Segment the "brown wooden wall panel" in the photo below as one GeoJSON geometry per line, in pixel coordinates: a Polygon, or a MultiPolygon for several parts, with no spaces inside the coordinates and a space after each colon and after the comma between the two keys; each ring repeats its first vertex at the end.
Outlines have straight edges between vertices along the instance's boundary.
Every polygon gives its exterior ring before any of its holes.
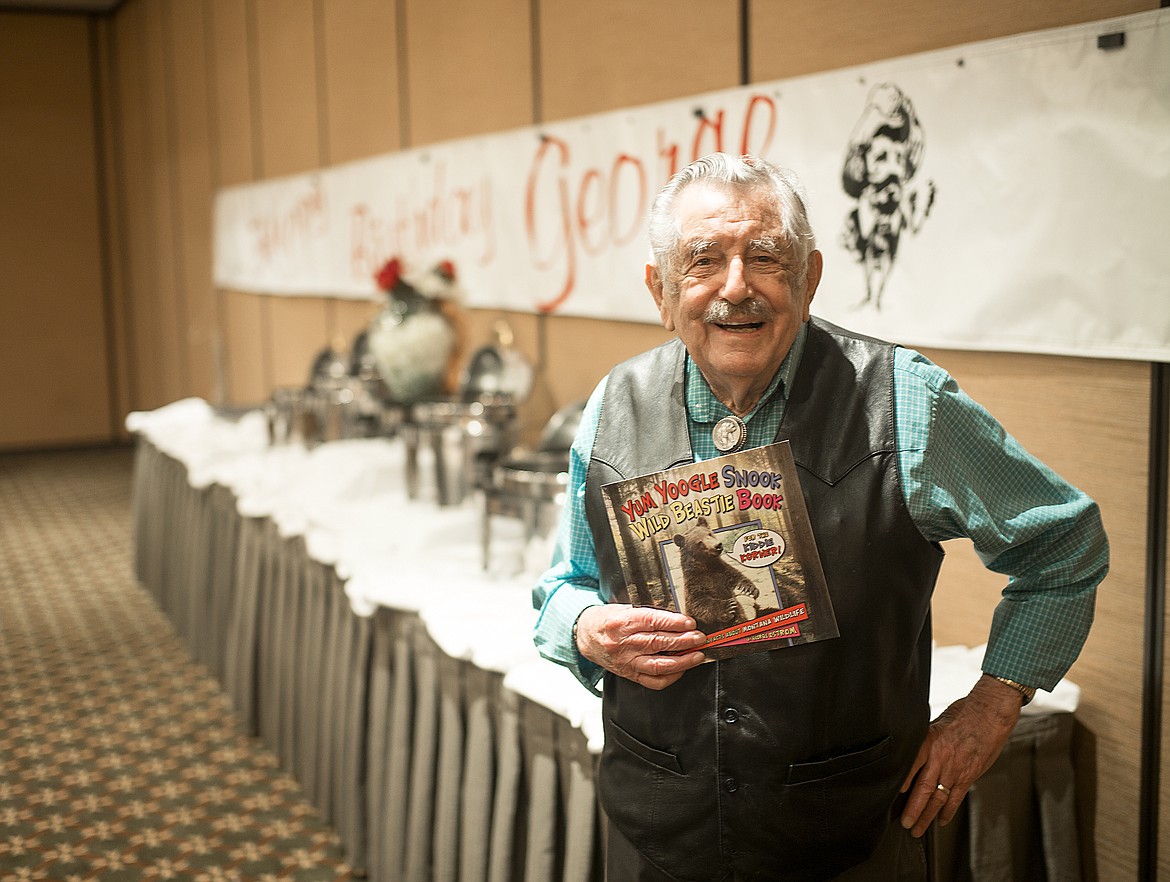
{"type": "Polygon", "coordinates": [[[270,341],[270,297],[234,292],[225,292],[223,302],[224,316],[225,358],[228,381],[228,403],[235,405],[254,405],[265,400],[271,392],[269,359],[270,341]]]}
{"type": "Polygon", "coordinates": [[[318,57],[313,0],[253,0],[256,11],[256,58],[258,77],[258,112],[256,116],[260,148],[260,171],[263,177],[273,177],[306,171],[320,166],[321,125],[318,90],[318,57]]]}
{"type": "Polygon", "coordinates": [[[99,134],[101,150],[100,186],[104,193],[102,227],[106,238],[102,265],[106,280],[107,313],[110,323],[108,356],[112,361],[110,374],[113,386],[111,393],[113,430],[116,438],[125,441],[129,436],[122,417],[132,410],[136,381],[131,360],[131,322],[126,262],[126,231],[124,227],[124,194],[119,122],[121,118],[116,77],[116,33],[113,19],[106,17],[95,24],[95,37],[101,130],[99,134]]]}
{"type": "Polygon", "coordinates": [[[125,290],[119,294],[129,311],[129,361],[134,371],[134,389],[130,402],[135,409],[155,408],[183,396],[189,377],[183,304],[184,292],[177,274],[179,257],[176,240],[176,177],[173,157],[169,58],[162,5],[139,1],[126,4],[115,24],[115,83],[118,90],[117,112],[111,116],[120,148],[116,186],[120,188],[118,226],[124,241],[125,290]]]}
{"type": "Polygon", "coordinates": [[[406,25],[409,37],[406,59],[408,72],[410,143],[416,145],[523,126],[533,123],[531,27],[530,0],[480,0],[474,4],[459,0],[400,0],[406,4],[406,25]]]}
{"type": "Polygon", "coordinates": [[[556,400],[566,402],[587,396],[612,364],[664,342],[673,336],[657,325],[615,324],[591,319],[565,319],[549,326],[548,337],[549,349],[550,381],[556,400]],[[602,369],[596,362],[599,348],[606,350],[614,360],[602,369]]]}
{"type": "MultiPolygon", "coordinates": [[[[258,87],[254,0],[209,0],[210,41],[208,57],[212,107],[211,165],[215,187],[229,186],[254,180],[261,175],[259,119],[256,98],[258,87]]],[[[220,325],[218,335],[224,349],[217,363],[221,364],[224,401],[231,404],[253,403],[266,397],[269,384],[264,366],[272,360],[266,349],[270,335],[262,333],[262,307],[254,296],[224,290],[217,300],[220,325]]]]}
{"type": "Polygon", "coordinates": [[[182,293],[180,318],[187,377],[184,394],[215,400],[218,385],[216,293],[212,281],[212,204],[213,182],[209,76],[207,34],[207,5],[200,3],[167,4],[163,7],[171,85],[168,112],[173,123],[171,157],[176,205],[173,224],[177,282],[182,293]]]}
{"type": "Polygon", "coordinates": [[[385,0],[317,0],[318,35],[324,67],[322,102],[325,108],[323,152],[323,163],[339,163],[392,151],[401,148],[398,43],[396,3],[385,0]]]}
{"type": "Polygon", "coordinates": [[[270,381],[274,386],[305,385],[309,379],[311,367],[315,357],[322,349],[332,344],[327,318],[326,301],[318,297],[270,297],[270,331],[273,343],[273,359],[270,381]]]}
{"type": "MultiPolygon", "coordinates": [[[[1135,796],[1139,779],[1139,758],[1134,734],[1140,727],[1142,642],[1148,367],[1139,363],[1007,354],[932,351],[926,354],[952,371],[966,391],[991,410],[1028,449],[1098,501],[1111,542],[1111,570],[1098,595],[1097,620],[1080,658],[1068,676],[1083,689],[1078,717],[1092,746],[1090,759],[1097,769],[1109,769],[1096,783],[1094,823],[1098,832],[1095,847],[1103,878],[1133,878],[1136,868],[1135,796]]],[[[978,645],[986,641],[992,608],[999,598],[1004,579],[985,571],[966,542],[950,543],[934,605],[937,642],[978,645]]]]}
{"type": "Polygon", "coordinates": [[[739,4],[733,0],[647,0],[635,4],[621,0],[601,0],[592,3],[548,2],[541,3],[539,33],[541,120],[549,121],[655,102],[735,86],[740,83],[739,4]]]}
{"type": "Polygon", "coordinates": [[[250,32],[252,0],[209,0],[205,5],[210,23],[210,42],[207,59],[211,88],[213,137],[210,159],[214,175],[214,186],[221,187],[251,181],[258,176],[258,138],[253,97],[255,86],[252,69],[254,65],[250,32]]]}
{"type": "Polygon", "coordinates": [[[60,20],[52,16],[0,13],[0,214],[0,376],[0,448],[92,442],[111,438],[111,425],[96,160],[97,154],[89,30],[84,19],[60,20]]]}
{"type": "Polygon", "coordinates": [[[151,202],[147,215],[139,220],[145,224],[138,232],[152,250],[153,276],[150,289],[137,293],[151,301],[156,312],[156,323],[147,330],[152,336],[153,370],[158,373],[160,401],[144,402],[142,406],[152,407],[182,398],[189,383],[189,357],[185,328],[185,291],[179,280],[181,256],[178,239],[177,170],[173,137],[174,124],[173,97],[174,77],[166,31],[164,4],[140,1],[144,16],[144,42],[141,47],[145,78],[144,103],[131,110],[145,115],[148,164],[142,171],[148,176],[151,202]]]}
{"type": "Polygon", "coordinates": [[[751,35],[750,65],[752,81],[765,81],[855,65],[928,50],[1116,16],[1157,8],[1157,0],[1023,0],[992,0],[977,4],[959,0],[898,0],[880,3],[825,3],[818,0],[795,0],[783,3],[753,0],[750,7],[751,35]]]}
{"type": "Polygon", "coordinates": [[[347,346],[352,346],[353,341],[359,332],[366,330],[381,307],[381,301],[342,299],[336,299],[327,302],[327,314],[329,333],[329,339],[335,343],[339,339],[345,341],[347,346]]]}
{"type": "Polygon", "coordinates": [[[123,295],[128,314],[129,346],[127,356],[133,372],[132,409],[147,409],[167,403],[167,393],[158,366],[161,359],[158,328],[163,305],[158,302],[157,257],[153,240],[156,230],[153,177],[150,173],[153,161],[146,108],[148,100],[146,54],[139,49],[146,43],[146,4],[138,0],[124,5],[115,21],[115,66],[114,79],[118,93],[115,135],[121,145],[118,158],[120,200],[119,227],[123,240],[123,250],[119,257],[125,269],[123,295]]]}

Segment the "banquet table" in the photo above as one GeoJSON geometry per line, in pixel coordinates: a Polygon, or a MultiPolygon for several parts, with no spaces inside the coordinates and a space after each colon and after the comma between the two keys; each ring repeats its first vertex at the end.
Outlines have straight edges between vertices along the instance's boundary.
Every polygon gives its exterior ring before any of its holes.
{"type": "MultiPolygon", "coordinates": [[[[262,739],[299,783],[310,803],[337,831],[351,866],[376,882],[601,880],[605,822],[596,794],[595,769],[603,741],[599,699],[579,685],[568,671],[539,657],[532,645],[531,585],[550,555],[547,536],[531,536],[522,523],[493,522],[490,564],[482,550],[484,503],[473,495],[462,504],[440,507],[426,489],[415,499],[405,494],[404,451],[396,438],[351,439],[316,445],[271,445],[261,411],[223,414],[199,399],[186,399],[126,420],[135,437],[134,518],[136,572],[202,665],[221,682],[248,733],[262,739]]],[[[1078,689],[1064,682],[1028,708],[996,766],[973,789],[957,821],[930,838],[936,879],[1079,879],[1071,740],[1078,689]]],[[[978,675],[979,648],[939,647],[935,653],[931,700],[935,712],[966,691],[978,675]]]]}

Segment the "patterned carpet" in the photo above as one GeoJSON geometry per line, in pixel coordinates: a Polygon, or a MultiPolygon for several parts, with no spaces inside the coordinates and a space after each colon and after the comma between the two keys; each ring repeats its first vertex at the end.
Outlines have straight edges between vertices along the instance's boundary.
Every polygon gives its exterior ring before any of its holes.
{"type": "Polygon", "coordinates": [[[188,650],[131,571],[131,450],[116,450],[0,455],[0,880],[71,882],[145,880],[195,880],[201,882],[350,879],[333,831],[323,824],[267,748],[242,734],[218,683],[191,660],[188,650]]]}

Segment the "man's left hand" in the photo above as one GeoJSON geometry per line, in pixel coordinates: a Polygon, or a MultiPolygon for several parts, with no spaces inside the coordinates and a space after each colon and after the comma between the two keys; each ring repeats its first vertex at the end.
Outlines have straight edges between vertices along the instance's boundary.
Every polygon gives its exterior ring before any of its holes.
{"type": "Polygon", "coordinates": [[[916,837],[921,837],[936,817],[943,826],[952,820],[973,783],[991,767],[1000,754],[1020,715],[1021,699],[1019,692],[987,675],[983,675],[968,696],[952,704],[931,724],[914,764],[901,789],[905,792],[913,786],[902,816],[902,825],[916,837]]]}

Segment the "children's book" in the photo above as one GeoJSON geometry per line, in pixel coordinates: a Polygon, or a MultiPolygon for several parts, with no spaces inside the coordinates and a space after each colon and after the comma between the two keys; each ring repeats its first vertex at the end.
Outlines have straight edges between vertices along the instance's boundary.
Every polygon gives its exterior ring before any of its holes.
{"type": "Polygon", "coordinates": [[[839,636],[835,616],[788,441],[784,441],[605,485],[603,494],[631,602],[690,614],[708,638],[703,650],[710,661],[758,650],[769,650],[839,636]]]}

